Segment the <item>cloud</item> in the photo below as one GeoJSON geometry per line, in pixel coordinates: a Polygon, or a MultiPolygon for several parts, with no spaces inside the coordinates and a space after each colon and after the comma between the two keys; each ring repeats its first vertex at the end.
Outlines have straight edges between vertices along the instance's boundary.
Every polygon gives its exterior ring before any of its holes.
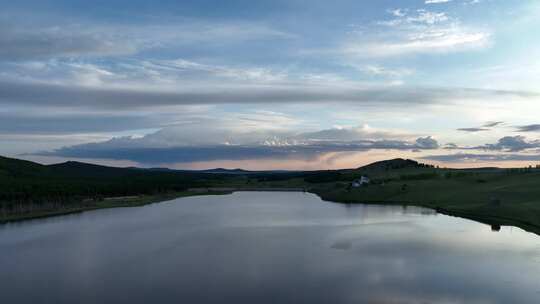
{"type": "MultiPolygon", "coordinates": [[[[262,67],[242,67],[203,63],[180,58],[173,60],[116,60],[111,64],[78,60],[65,60],[35,61],[5,64],[0,64],[0,104],[35,105],[46,106],[51,105],[77,107],[111,108],[134,107],[155,107],[165,105],[196,104],[260,103],[352,102],[362,104],[394,103],[399,104],[417,104],[450,103],[466,99],[496,99],[500,97],[537,97],[539,94],[527,92],[461,88],[419,87],[366,83],[351,81],[338,77],[330,78],[326,75],[298,74],[262,67]]],[[[407,69],[392,69],[376,65],[358,67],[371,74],[392,77],[400,77],[413,72],[407,69]]]]}
{"type": "Polygon", "coordinates": [[[460,128],[456,129],[459,131],[470,132],[472,133],[484,131],[489,131],[492,129],[491,128],[499,126],[505,123],[502,121],[489,121],[491,122],[487,122],[480,127],[460,128]]]}
{"type": "Polygon", "coordinates": [[[394,16],[398,17],[402,17],[406,15],[406,11],[408,10],[398,9],[393,9],[395,10],[391,10],[388,12],[394,16]]]}
{"type": "Polygon", "coordinates": [[[489,129],[485,128],[476,128],[472,127],[474,128],[460,128],[456,129],[459,131],[470,132],[474,132],[472,133],[476,132],[485,131],[489,131],[489,129]]]}
{"type": "Polygon", "coordinates": [[[375,65],[371,64],[372,65],[366,65],[357,67],[355,66],[356,69],[365,73],[376,76],[381,76],[399,78],[413,74],[415,72],[411,69],[401,68],[397,69],[393,69],[385,67],[379,65],[375,65]]]}
{"type": "Polygon", "coordinates": [[[532,124],[530,125],[518,126],[516,131],[519,132],[536,132],[540,131],[540,124],[532,124]]]}
{"type": "Polygon", "coordinates": [[[420,157],[422,159],[436,161],[456,163],[461,162],[491,162],[514,161],[540,161],[540,154],[486,154],[464,153],[455,153],[457,154],[435,155],[431,155],[420,157]]]}
{"type": "Polygon", "coordinates": [[[451,150],[482,150],[491,151],[514,152],[523,151],[538,148],[540,148],[540,140],[527,140],[527,138],[523,136],[518,135],[516,136],[506,136],[499,139],[496,143],[492,144],[486,144],[478,146],[471,146],[467,147],[459,146],[452,143],[444,145],[444,149],[451,150]]]}
{"type": "Polygon", "coordinates": [[[54,151],[33,153],[32,155],[98,159],[129,160],[147,164],[168,163],[187,163],[201,161],[224,160],[283,159],[308,159],[332,152],[366,151],[375,149],[394,150],[416,150],[421,148],[414,144],[398,141],[363,141],[347,143],[328,142],[308,145],[265,145],[251,146],[229,145],[199,146],[164,147],[157,148],[147,147],[119,148],[107,147],[114,142],[110,141],[105,144],[88,144],[65,147],[54,151]]]}
{"type": "Polygon", "coordinates": [[[493,99],[511,96],[525,98],[536,97],[536,93],[460,88],[438,88],[394,87],[377,86],[367,87],[314,84],[285,84],[267,85],[215,84],[211,86],[201,85],[186,86],[179,88],[175,86],[171,87],[147,86],[142,84],[136,84],[120,86],[93,86],[71,85],[30,82],[0,81],[0,105],[31,105],[38,106],[44,109],[49,106],[64,106],[84,108],[112,109],[153,108],[161,106],[182,105],[229,104],[309,103],[332,102],[345,102],[369,105],[380,105],[381,103],[414,105],[419,104],[454,103],[466,99],[493,99]]]}
{"type": "Polygon", "coordinates": [[[519,135],[517,136],[506,136],[498,140],[497,144],[488,144],[481,146],[476,147],[477,149],[492,150],[507,151],[512,152],[521,151],[533,148],[540,148],[540,141],[536,140],[531,141],[527,141],[525,137],[519,135]]]}
{"type": "Polygon", "coordinates": [[[152,61],[148,60],[141,63],[144,68],[159,73],[161,77],[169,78],[172,76],[197,76],[207,75],[213,77],[243,81],[270,82],[285,80],[288,75],[282,71],[277,72],[267,68],[258,67],[240,68],[218,65],[209,65],[183,59],[177,59],[175,60],[156,60],[152,61]]]}
{"type": "Polygon", "coordinates": [[[129,115],[109,115],[101,113],[78,113],[50,115],[7,113],[0,112],[0,134],[20,135],[25,134],[67,134],[97,132],[115,132],[149,128],[157,128],[162,126],[163,118],[165,118],[158,115],[150,117],[146,115],[139,115],[135,114],[129,115]]]}
{"type": "Polygon", "coordinates": [[[373,31],[373,35],[364,33],[346,42],[341,50],[346,54],[361,58],[390,57],[417,54],[429,54],[460,51],[483,48],[489,45],[491,34],[487,30],[469,28],[464,26],[456,19],[450,17],[444,12],[434,12],[421,9],[412,13],[402,10],[391,12],[393,19],[378,22],[378,25],[384,27],[379,31],[373,31]]]}
{"type": "Polygon", "coordinates": [[[307,132],[292,136],[289,139],[299,142],[314,142],[337,141],[343,141],[341,142],[364,140],[368,139],[371,140],[381,139],[390,140],[398,140],[409,139],[411,138],[411,134],[402,133],[384,130],[374,129],[366,125],[355,127],[341,127],[311,132],[307,132]]]}
{"type": "Polygon", "coordinates": [[[41,28],[29,28],[22,26],[18,27],[5,25],[0,28],[0,56],[1,60],[14,60],[34,58],[61,57],[86,56],[95,56],[126,55],[135,53],[137,49],[136,43],[123,39],[120,42],[114,34],[102,32],[92,32],[81,28],[73,29],[67,29],[63,27],[56,26],[41,28]]]}
{"type": "Polygon", "coordinates": [[[64,147],[53,151],[38,152],[32,155],[100,159],[127,160],[148,164],[167,163],[185,163],[201,161],[226,160],[271,159],[309,159],[333,152],[352,152],[374,150],[433,150],[439,147],[438,142],[430,136],[418,138],[414,141],[387,139],[371,139],[375,134],[379,135],[383,134],[390,137],[392,133],[376,132],[367,132],[361,128],[344,130],[335,129],[307,133],[293,134],[284,130],[257,130],[244,132],[209,128],[194,132],[189,126],[166,128],[139,138],[125,137],[119,137],[106,141],[64,147]]]}
{"type": "Polygon", "coordinates": [[[502,121],[488,121],[490,122],[486,122],[483,126],[483,127],[488,128],[490,128],[502,125],[506,122],[502,121]]]}
{"type": "Polygon", "coordinates": [[[425,4],[438,4],[451,2],[453,0],[425,0],[425,4]]]}
{"type": "Polygon", "coordinates": [[[212,64],[207,64],[179,58],[170,60],[134,59],[116,59],[112,62],[107,62],[92,60],[59,59],[43,61],[32,61],[0,63],[1,77],[6,80],[10,80],[14,82],[31,82],[49,84],[106,88],[111,87],[142,86],[148,87],[157,86],[166,87],[193,85],[211,85],[227,83],[260,84],[283,82],[290,79],[285,71],[277,71],[264,67],[253,67],[231,66],[212,64]]]}
{"type": "Polygon", "coordinates": [[[136,54],[144,50],[166,48],[190,45],[221,46],[250,41],[268,39],[292,39],[294,35],[277,30],[261,23],[235,22],[211,22],[199,20],[181,20],[173,24],[129,25],[120,25],[73,24],[55,20],[40,24],[26,24],[24,19],[16,24],[0,21],[0,61],[13,60],[25,60],[59,58],[123,56],[136,54]]]}
{"type": "Polygon", "coordinates": [[[439,144],[438,144],[437,140],[436,140],[430,136],[422,138],[420,138],[416,139],[416,149],[435,149],[439,148],[439,144]]]}
{"type": "Polygon", "coordinates": [[[196,119],[165,127],[156,132],[139,138],[125,137],[115,138],[104,144],[120,148],[147,147],[209,146],[225,145],[230,146],[256,146],[283,147],[287,146],[350,145],[357,147],[377,142],[379,147],[393,146],[407,148],[423,148],[430,149],[435,148],[437,144],[436,140],[430,137],[420,138],[414,143],[409,142],[413,135],[371,128],[365,125],[360,127],[326,129],[313,132],[306,132],[292,131],[293,127],[297,129],[301,123],[281,113],[270,112],[242,114],[232,114],[225,118],[209,118],[196,119]],[[400,143],[408,143],[405,145],[399,146],[400,143]]]}

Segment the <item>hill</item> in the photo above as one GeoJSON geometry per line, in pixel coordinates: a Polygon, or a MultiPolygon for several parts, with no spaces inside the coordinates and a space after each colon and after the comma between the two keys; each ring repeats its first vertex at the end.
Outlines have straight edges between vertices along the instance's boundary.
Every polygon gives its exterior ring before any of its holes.
{"type": "Polygon", "coordinates": [[[109,167],[72,161],[51,165],[43,165],[28,161],[4,157],[0,157],[0,219],[9,215],[30,212],[34,210],[70,208],[74,206],[80,207],[80,201],[100,201],[107,197],[121,197],[139,195],[158,195],[166,193],[183,192],[190,188],[217,186],[227,180],[229,184],[234,182],[235,178],[230,174],[213,174],[201,172],[158,171],[143,169],[109,167]]]}
{"type": "Polygon", "coordinates": [[[3,178],[12,177],[14,178],[21,177],[38,176],[47,174],[49,172],[46,166],[29,161],[22,160],[4,157],[0,156],[0,177],[5,177],[3,178]]]}
{"type": "Polygon", "coordinates": [[[396,169],[411,168],[426,167],[427,165],[422,164],[416,161],[408,159],[396,158],[395,159],[387,160],[380,161],[369,164],[362,167],[358,168],[358,170],[387,170],[396,169]]]}

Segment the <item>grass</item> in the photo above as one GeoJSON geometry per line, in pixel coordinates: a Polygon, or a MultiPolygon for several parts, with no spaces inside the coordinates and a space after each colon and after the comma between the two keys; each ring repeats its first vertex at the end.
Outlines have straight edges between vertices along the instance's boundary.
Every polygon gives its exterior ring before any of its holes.
{"type": "Polygon", "coordinates": [[[425,179],[411,177],[409,171],[404,179],[396,177],[382,184],[377,184],[359,188],[350,188],[344,183],[329,183],[311,188],[312,192],[318,194],[323,200],[348,203],[370,203],[415,205],[431,208],[443,213],[467,218],[493,225],[513,225],[535,233],[540,234],[540,170],[514,173],[497,170],[490,170],[482,172],[466,172],[432,169],[437,175],[425,175],[425,179]]]}

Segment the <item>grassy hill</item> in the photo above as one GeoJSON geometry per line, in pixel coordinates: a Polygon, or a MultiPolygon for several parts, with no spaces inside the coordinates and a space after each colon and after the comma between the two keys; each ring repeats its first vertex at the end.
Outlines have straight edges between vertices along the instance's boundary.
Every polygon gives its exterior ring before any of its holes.
{"type": "Polygon", "coordinates": [[[514,225],[536,233],[540,233],[540,170],[531,168],[509,169],[490,168],[472,169],[440,169],[422,165],[418,166],[412,164],[394,169],[391,165],[402,161],[390,161],[390,163],[385,162],[356,169],[357,174],[364,174],[372,178],[373,183],[365,187],[355,188],[350,187],[348,183],[338,182],[321,184],[311,189],[325,200],[349,203],[372,203],[417,205],[435,209],[442,213],[469,218],[496,226],[501,225],[514,225]]]}

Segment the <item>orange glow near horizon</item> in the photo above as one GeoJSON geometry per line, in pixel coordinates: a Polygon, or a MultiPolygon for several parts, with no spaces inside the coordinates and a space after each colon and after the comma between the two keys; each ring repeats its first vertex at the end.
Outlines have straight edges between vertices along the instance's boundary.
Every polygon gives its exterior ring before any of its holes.
{"type": "Polygon", "coordinates": [[[445,162],[426,160],[421,159],[422,155],[414,152],[377,151],[357,152],[334,152],[321,155],[313,158],[297,159],[293,158],[283,159],[256,159],[234,160],[223,160],[183,163],[142,164],[127,160],[85,159],[78,158],[74,159],[67,159],[59,157],[20,157],[24,159],[44,164],[49,164],[58,163],[70,160],[116,167],[141,167],[145,168],[156,167],[175,169],[200,170],[217,168],[255,170],[322,170],[345,169],[357,168],[374,162],[397,158],[413,159],[423,163],[439,166],[442,168],[456,168],[460,169],[467,168],[495,167],[504,168],[521,168],[530,166],[534,166],[539,163],[528,161],[498,161],[494,162],[478,161],[456,162],[445,162]]]}

